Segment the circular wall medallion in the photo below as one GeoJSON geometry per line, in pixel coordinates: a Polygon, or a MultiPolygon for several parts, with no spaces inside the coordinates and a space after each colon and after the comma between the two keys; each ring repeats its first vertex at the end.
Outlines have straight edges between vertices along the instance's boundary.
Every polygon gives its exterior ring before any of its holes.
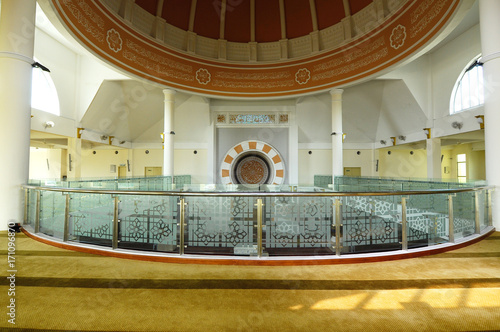
{"type": "Polygon", "coordinates": [[[262,157],[253,155],[243,156],[239,161],[234,167],[234,178],[236,183],[241,184],[264,184],[268,182],[270,171],[270,167],[262,157]]]}
{"type": "Polygon", "coordinates": [[[285,167],[283,159],[277,150],[269,144],[259,141],[250,140],[239,143],[231,148],[224,157],[221,165],[220,174],[222,184],[270,184],[279,185],[284,182],[285,174],[285,167]]]}

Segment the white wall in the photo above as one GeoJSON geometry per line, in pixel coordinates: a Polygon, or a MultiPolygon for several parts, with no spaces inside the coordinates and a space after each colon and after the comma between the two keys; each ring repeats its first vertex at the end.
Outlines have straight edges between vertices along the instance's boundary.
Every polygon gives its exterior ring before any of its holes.
{"type": "Polygon", "coordinates": [[[29,179],[60,179],[62,174],[62,149],[53,149],[37,148],[31,147],[30,152],[29,179]]]}
{"type": "Polygon", "coordinates": [[[113,178],[118,176],[118,167],[121,165],[127,165],[128,151],[123,149],[117,150],[89,150],[82,150],[82,154],[81,158],[82,162],[81,169],[81,178],[93,178],[100,177],[104,178],[113,177],[113,178]],[[110,165],[116,165],[116,172],[110,172],[110,165]],[[118,155],[114,152],[118,150],[118,155]],[[97,152],[93,155],[93,151],[97,152]]]}
{"type": "Polygon", "coordinates": [[[304,185],[312,185],[314,182],[314,175],[332,175],[332,154],[331,150],[317,150],[299,150],[299,183],[297,184],[304,185]],[[311,151],[311,154],[308,152],[311,151]]]}
{"type": "Polygon", "coordinates": [[[41,30],[35,29],[35,43],[34,56],[38,59],[41,64],[50,69],[50,74],[53,80],[59,97],[61,116],[71,119],[75,119],[76,115],[75,111],[76,85],[78,76],[77,63],[77,54],[67,48],[41,30]]]}
{"type": "Polygon", "coordinates": [[[78,55],[77,65],[76,88],[78,92],[76,101],[73,107],[75,108],[75,118],[78,122],[82,118],[90,105],[100,86],[104,80],[120,80],[127,79],[127,77],[113,70],[99,60],[93,57],[82,55],[78,55]]]}
{"type": "Polygon", "coordinates": [[[373,151],[364,149],[356,150],[345,150],[344,148],[343,155],[343,159],[344,167],[361,167],[361,176],[376,176],[377,174],[375,168],[376,160],[373,151]]]}
{"type": "Polygon", "coordinates": [[[425,150],[421,149],[412,150],[408,149],[392,149],[388,148],[379,150],[379,177],[411,178],[416,179],[423,179],[427,178],[427,155],[425,150]]]}
{"type": "Polygon", "coordinates": [[[135,177],[141,177],[145,176],[145,167],[163,167],[163,149],[149,149],[143,148],[145,149],[133,149],[133,157],[131,163],[132,175],[135,177]]]}
{"type": "Polygon", "coordinates": [[[210,113],[210,106],[206,99],[199,96],[191,96],[188,100],[181,102],[176,99],[175,112],[175,143],[202,143],[206,144],[211,134],[210,127],[211,120],[210,113]]]}
{"type": "Polygon", "coordinates": [[[479,25],[476,25],[444,46],[435,51],[431,54],[432,74],[432,88],[433,94],[432,96],[435,118],[441,118],[449,115],[449,109],[451,94],[454,86],[458,77],[466,65],[481,52],[480,36],[479,25]]]}
{"type": "Polygon", "coordinates": [[[298,127],[298,143],[331,143],[332,121],[332,113],[331,98],[329,93],[325,93],[320,95],[305,97],[300,99],[296,106],[296,120],[298,127]]]}
{"type": "Polygon", "coordinates": [[[191,183],[196,184],[208,184],[207,163],[207,149],[199,150],[184,149],[180,150],[174,150],[174,175],[191,175],[191,183]],[[197,153],[193,154],[195,150],[197,153]]]}
{"type": "Polygon", "coordinates": [[[428,118],[432,118],[430,100],[432,96],[429,93],[429,81],[431,76],[430,55],[424,55],[406,65],[380,77],[380,79],[402,79],[408,87],[417,102],[428,118]]]}
{"type": "Polygon", "coordinates": [[[476,149],[474,144],[460,144],[447,147],[447,149],[442,152],[443,156],[443,167],[449,167],[449,173],[443,175],[444,179],[457,180],[457,154],[466,154],[467,176],[467,181],[482,180],[486,180],[485,167],[485,151],[476,149]]]}
{"type": "MultiPolygon", "coordinates": [[[[176,149],[174,152],[174,175],[191,175],[191,180],[193,184],[203,184],[207,183],[207,149],[176,149]],[[195,155],[194,151],[198,152],[195,155]]],[[[129,175],[136,177],[141,177],[145,176],[145,167],[163,167],[163,150],[161,149],[135,149],[132,151],[131,166],[132,173],[129,175]],[[146,150],[150,152],[146,154],[146,150]]]]}
{"type": "MultiPolygon", "coordinates": [[[[332,154],[331,149],[299,149],[299,185],[312,185],[314,182],[314,175],[332,175],[332,154]]],[[[376,161],[372,150],[349,150],[343,150],[343,157],[344,167],[361,167],[361,176],[374,176],[378,174],[375,171],[375,163],[376,161]]]]}

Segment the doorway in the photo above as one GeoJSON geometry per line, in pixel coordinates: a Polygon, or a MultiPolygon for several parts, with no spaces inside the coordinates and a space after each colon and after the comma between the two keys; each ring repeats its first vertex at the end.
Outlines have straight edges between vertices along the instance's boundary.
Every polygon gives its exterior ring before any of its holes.
{"type": "Polygon", "coordinates": [[[118,178],[123,178],[127,176],[127,167],[125,166],[119,166],[118,171],[118,178]]]}
{"type": "Polygon", "coordinates": [[[162,167],[145,167],[145,177],[151,177],[162,176],[162,167]]]}
{"type": "Polygon", "coordinates": [[[353,177],[361,177],[361,167],[344,167],[344,176],[353,177]]]}

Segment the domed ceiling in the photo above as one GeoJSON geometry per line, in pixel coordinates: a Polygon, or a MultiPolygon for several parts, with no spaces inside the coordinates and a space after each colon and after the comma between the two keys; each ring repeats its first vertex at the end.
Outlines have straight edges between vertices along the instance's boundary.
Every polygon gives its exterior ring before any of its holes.
{"type": "Polygon", "coordinates": [[[48,0],[64,27],[83,45],[103,60],[135,77],[149,80],[163,86],[212,96],[235,97],[285,97],[326,90],[362,81],[416,54],[438,36],[452,19],[460,5],[460,0],[137,0],[48,0]]]}

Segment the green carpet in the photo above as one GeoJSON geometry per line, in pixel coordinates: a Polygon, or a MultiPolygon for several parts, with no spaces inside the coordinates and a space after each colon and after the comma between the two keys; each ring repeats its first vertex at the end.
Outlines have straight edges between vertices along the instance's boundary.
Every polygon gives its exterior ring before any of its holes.
{"type": "Polygon", "coordinates": [[[7,257],[7,238],[4,233],[0,235],[0,251],[5,266],[1,271],[0,290],[4,312],[0,325],[1,331],[491,331],[500,330],[500,232],[495,233],[487,239],[468,247],[437,255],[397,261],[346,265],[273,267],[259,266],[222,266],[156,263],[90,255],[56,248],[40,243],[21,234],[16,234],[16,271],[15,292],[16,313],[15,326],[8,322],[9,287],[7,257]]]}

